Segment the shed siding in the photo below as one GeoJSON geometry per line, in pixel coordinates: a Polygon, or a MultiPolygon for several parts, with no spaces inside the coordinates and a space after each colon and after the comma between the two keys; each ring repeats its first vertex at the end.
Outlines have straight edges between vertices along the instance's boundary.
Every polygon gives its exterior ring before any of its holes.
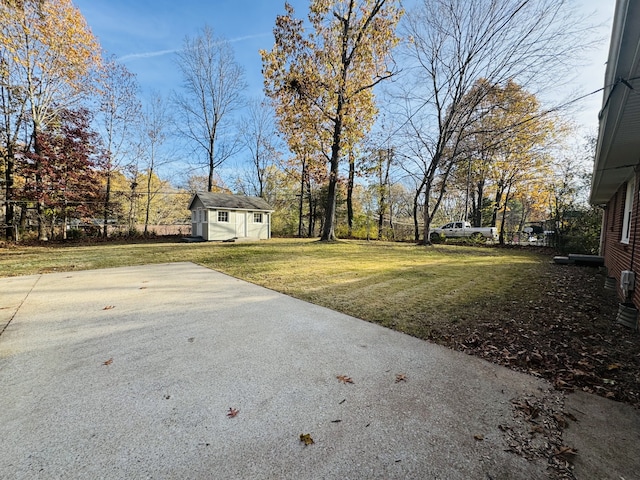
{"type": "Polygon", "coordinates": [[[613,197],[609,201],[605,208],[603,227],[605,231],[603,238],[603,248],[601,253],[604,257],[608,275],[616,279],[618,297],[623,300],[620,288],[620,275],[623,270],[633,270],[636,274],[636,286],[632,300],[636,306],[640,307],[640,232],[638,228],[638,189],[634,192],[632,209],[630,238],[628,244],[622,242],[624,212],[627,184],[623,184],[613,197]]]}
{"type": "Polygon", "coordinates": [[[236,234],[235,221],[236,221],[235,214],[236,212],[225,210],[211,210],[208,212],[210,219],[208,226],[208,240],[216,240],[214,241],[228,240],[238,236],[236,234]],[[218,212],[228,212],[228,222],[218,222],[218,212]]]}
{"type": "Polygon", "coordinates": [[[264,200],[252,197],[243,197],[236,200],[232,196],[216,194],[208,194],[203,201],[199,196],[201,194],[195,194],[190,203],[190,207],[192,214],[192,236],[202,236],[204,240],[215,241],[222,241],[236,238],[267,239],[271,238],[271,210],[261,210],[263,203],[266,208],[270,208],[264,200]],[[228,221],[219,221],[219,212],[225,212],[228,221]],[[246,207],[258,209],[250,210],[246,207]]]}
{"type": "Polygon", "coordinates": [[[270,239],[270,214],[265,212],[252,212],[248,212],[247,219],[247,227],[248,237],[254,238],[265,239],[270,239]],[[255,222],[255,217],[254,219],[256,213],[261,214],[262,216],[262,222],[259,223],[255,222]]]}

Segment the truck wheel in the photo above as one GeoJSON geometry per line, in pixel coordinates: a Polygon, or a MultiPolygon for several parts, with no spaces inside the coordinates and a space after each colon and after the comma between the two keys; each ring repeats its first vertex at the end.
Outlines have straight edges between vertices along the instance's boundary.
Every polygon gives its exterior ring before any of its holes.
{"type": "Polygon", "coordinates": [[[443,240],[443,236],[442,235],[436,232],[432,232],[430,235],[430,239],[432,243],[437,243],[442,241],[443,240]]]}

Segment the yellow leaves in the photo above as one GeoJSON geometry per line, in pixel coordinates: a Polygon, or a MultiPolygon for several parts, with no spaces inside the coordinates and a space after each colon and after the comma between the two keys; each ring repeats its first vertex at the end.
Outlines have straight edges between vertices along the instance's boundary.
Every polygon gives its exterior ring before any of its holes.
{"type": "Polygon", "coordinates": [[[353,4],[340,0],[313,0],[309,7],[309,21],[312,27],[311,33],[305,35],[302,21],[293,18],[293,9],[287,8],[287,14],[278,18],[274,31],[275,45],[271,51],[261,51],[266,94],[271,99],[278,117],[279,125],[293,151],[298,152],[304,147],[314,157],[329,157],[332,144],[338,142],[340,150],[348,150],[362,140],[373,124],[377,111],[372,87],[387,75],[391,50],[398,40],[395,30],[398,21],[403,12],[398,1],[366,0],[353,4]],[[290,78],[305,79],[297,84],[302,88],[291,88],[290,78]],[[340,130],[336,137],[333,133],[336,129],[340,130]]]}
{"type": "Polygon", "coordinates": [[[0,30],[0,41],[5,49],[12,53],[10,58],[15,67],[20,68],[19,82],[27,84],[37,78],[40,84],[53,91],[43,92],[43,96],[54,98],[65,86],[77,91],[89,85],[88,79],[93,67],[100,63],[100,48],[97,41],[89,29],[80,11],[68,0],[26,0],[18,6],[3,1],[0,5],[0,16],[3,26],[0,30]]]}
{"type": "Polygon", "coordinates": [[[315,443],[313,439],[309,433],[305,434],[300,434],[300,436],[299,437],[301,442],[306,446],[307,446],[311,445],[315,443]]]}

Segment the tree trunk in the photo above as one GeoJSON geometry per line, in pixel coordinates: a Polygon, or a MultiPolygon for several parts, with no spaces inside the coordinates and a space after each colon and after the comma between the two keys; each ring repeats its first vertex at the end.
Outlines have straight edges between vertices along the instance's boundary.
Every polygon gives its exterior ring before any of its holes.
{"type": "Polygon", "coordinates": [[[14,230],[14,215],[13,190],[13,185],[14,157],[13,147],[9,141],[6,147],[7,147],[5,167],[5,225],[6,223],[5,238],[8,240],[16,240],[16,236],[14,230]]]}
{"type": "Polygon", "coordinates": [[[338,95],[338,99],[337,116],[334,128],[333,136],[332,153],[330,163],[329,183],[328,188],[324,223],[322,231],[321,241],[336,241],[335,230],[336,207],[340,152],[341,148],[340,145],[342,129],[342,112],[343,102],[342,95],[338,95]]]}
{"type": "Polygon", "coordinates": [[[353,194],[355,175],[355,155],[353,154],[353,150],[350,150],[349,155],[349,170],[347,188],[347,210],[348,232],[348,236],[352,238],[353,232],[353,220],[354,216],[353,203],[353,194]]]}
{"type": "Polygon", "coordinates": [[[483,203],[482,204],[484,193],[484,181],[479,181],[477,184],[477,203],[474,208],[474,212],[473,219],[475,227],[482,227],[483,215],[482,213],[483,203]]]}
{"type": "Polygon", "coordinates": [[[63,223],[62,227],[63,229],[62,234],[62,238],[63,240],[67,240],[67,232],[68,220],[68,216],[66,212],[66,205],[65,207],[65,211],[63,219],[63,223]]]}
{"type": "Polygon", "coordinates": [[[302,164],[301,179],[300,188],[299,211],[298,237],[302,238],[303,234],[302,232],[303,228],[303,209],[304,195],[305,183],[306,167],[306,163],[303,158],[302,164]]]}
{"type": "Polygon", "coordinates": [[[502,208],[501,205],[502,196],[504,192],[504,186],[502,182],[500,182],[497,187],[495,200],[492,217],[491,227],[496,227],[497,223],[497,215],[500,209],[502,208]]]}
{"type": "Polygon", "coordinates": [[[310,182],[309,178],[307,186],[308,190],[309,206],[309,215],[308,236],[309,238],[313,237],[315,232],[316,208],[316,203],[313,197],[310,182]]]}
{"type": "Polygon", "coordinates": [[[147,185],[147,196],[145,216],[144,232],[144,236],[148,236],[148,230],[149,218],[151,202],[151,189],[152,171],[151,168],[148,172],[147,185]]]}
{"type": "Polygon", "coordinates": [[[130,186],[131,190],[130,201],[128,216],[128,232],[131,233],[135,227],[136,207],[136,201],[137,195],[136,190],[138,185],[137,180],[138,175],[137,170],[134,173],[134,177],[132,181],[130,186]]]}
{"type": "Polygon", "coordinates": [[[420,233],[418,215],[419,206],[419,202],[420,196],[425,185],[423,180],[423,182],[416,191],[413,200],[413,210],[414,232],[414,239],[416,243],[420,243],[420,233]]]}
{"type": "Polygon", "coordinates": [[[35,178],[36,184],[36,189],[38,193],[37,205],[38,239],[41,241],[46,241],[47,239],[44,220],[44,202],[42,198],[43,193],[43,183],[41,173],[42,166],[40,160],[41,150],[40,143],[38,139],[39,126],[34,120],[33,127],[33,139],[34,151],[38,159],[36,162],[36,174],[35,178]]]}
{"type": "Polygon", "coordinates": [[[507,189],[504,202],[503,213],[502,217],[501,222],[499,237],[499,244],[503,246],[505,242],[504,237],[505,225],[507,205],[509,199],[510,193],[510,184],[507,189]]]}
{"type": "Polygon", "coordinates": [[[103,230],[102,234],[103,238],[107,238],[108,234],[109,207],[111,200],[111,166],[107,167],[106,180],[106,186],[104,208],[104,217],[103,230]]]}
{"type": "Polygon", "coordinates": [[[209,159],[209,166],[208,177],[207,192],[212,192],[214,177],[214,168],[215,164],[214,162],[215,158],[214,154],[215,154],[214,150],[215,128],[211,137],[209,140],[209,153],[208,151],[209,159]]]}

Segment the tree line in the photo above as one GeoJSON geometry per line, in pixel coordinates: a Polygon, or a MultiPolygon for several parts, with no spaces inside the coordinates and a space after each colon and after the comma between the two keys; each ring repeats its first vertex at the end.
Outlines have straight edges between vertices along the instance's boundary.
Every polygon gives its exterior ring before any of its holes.
{"type": "Polygon", "coordinates": [[[570,0],[420,0],[406,13],[399,0],[311,0],[305,19],[288,4],[275,20],[273,49],[261,51],[265,98],[247,100],[244,69],[236,62],[231,44],[206,25],[194,38],[186,37],[176,63],[183,77],[182,87],[166,99],[155,93],[142,104],[137,78],[115,59],[103,53],[78,9],[68,0],[6,0],[0,4],[0,108],[2,112],[0,167],[3,173],[4,229],[7,239],[32,221],[41,240],[60,229],[65,236],[69,225],[90,222],[105,237],[114,223],[130,231],[159,222],[188,222],[187,204],[190,192],[219,190],[261,196],[275,206],[274,235],[319,236],[327,242],[339,237],[384,238],[428,243],[432,223],[463,218],[478,226],[499,226],[502,242],[513,240],[528,224],[567,233],[577,210],[591,214],[584,201],[585,167],[592,152],[569,147],[575,134],[559,103],[541,102],[545,92],[554,90],[587,49],[592,28],[577,15],[570,0]],[[177,179],[159,177],[187,164],[185,157],[193,158],[189,173],[177,179]],[[244,165],[223,179],[219,167],[241,159],[244,165]]]}

